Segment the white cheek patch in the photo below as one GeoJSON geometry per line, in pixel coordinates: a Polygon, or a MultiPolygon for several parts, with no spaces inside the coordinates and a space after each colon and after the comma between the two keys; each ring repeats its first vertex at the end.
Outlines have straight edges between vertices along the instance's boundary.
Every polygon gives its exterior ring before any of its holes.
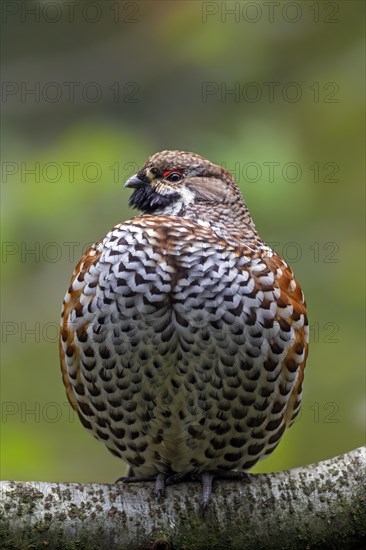
{"type": "Polygon", "coordinates": [[[172,193],[178,192],[181,196],[181,200],[182,204],[187,205],[190,203],[194,202],[194,193],[188,189],[184,187],[179,187],[176,189],[173,187],[167,186],[159,182],[158,184],[152,186],[153,190],[156,192],[166,196],[172,193]]]}
{"type": "Polygon", "coordinates": [[[184,205],[187,205],[194,202],[194,193],[188,189],[184,187],[183,186],[180,190],[180,194],[181,194],[183,200],[182,201],[184,205]]]}
{"type": "Polygon", "coordinates": [[[184,207],[194,202],[194,195],[191,191],[187,189],[182,187],[179,191],[180,191],[181,198],[173,203],[168,207],[161,213],[173,215],[178,215],[184,207]]]}
{"type": "MultiPolygon", "coordinates": [[[[180,198],[168,206],[155,211],[155,214],[176,215],[178,215],[184,207],[194,202],[194,193],[187,188],[181,187],[179,190],[180,198]]],[[[154,189],[155,191],[160,193],[166,196],[170,194],[164,186],[156,185],[154,189]]],[[[173,190],[170,187],[169,191],[173,190]]]]}
{"type": "Polygon", "coordinates": [[[185,202],[182,200],[178,200],[173,203],[161,209],[155,211],[154,213],[158,215],[178,215],[181,211],[185,205],[185,202]]]}

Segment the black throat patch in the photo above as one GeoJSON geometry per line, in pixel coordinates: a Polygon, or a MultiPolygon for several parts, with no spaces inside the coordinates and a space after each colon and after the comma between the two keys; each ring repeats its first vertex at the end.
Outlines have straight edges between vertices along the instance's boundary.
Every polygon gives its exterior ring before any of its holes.
{"type": "Polygon", "coordinates": [[[135,190],[130,197],[129,202],[129,206],[130,206],[144,212],[148,213],[152,213],[157,210],[163,209],[175,203],[179,199],[181,198],[180,194],[175,192],[167,195],[163,195],[154,191],[150,185],[146,185],[135,190]]]}

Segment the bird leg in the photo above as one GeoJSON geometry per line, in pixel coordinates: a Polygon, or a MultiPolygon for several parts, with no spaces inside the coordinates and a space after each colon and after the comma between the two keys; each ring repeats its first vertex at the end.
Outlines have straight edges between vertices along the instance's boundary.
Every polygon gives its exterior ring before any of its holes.
{"type": "Polygon", "coordinates": [[[202,515],[206,515],[205,514],[207,510],[207,506],[210,496],[212,492],[212,488],[213,480],[215,476],[210,472],[203,472],[201,475],[202,488],[202,492],[201,507],[202,515]]]}
{"type": "Polygon", "coordinates": [[[130,475],[119,477],[116,482],[132,483],[136,482],[155,481],[155,487],[157,499],[159,503],[164,495],[166,486],[185,481],[193,481],[200,480],[202,484],[202,494],[201,505],[202,515],[205,515],[209,499],[212,493],[213,479],[220,479],[247,481],[250,481],[250,477],[246,472],[231,470],[210,470],[212,471],[196,472],[184,472],[167,475],[160,473],[156,475],[141,477],[130,475]]]}
{"type": "Polygon", "coordinates": [[[199,473],[190,472],[188,473],[177,473],[165,478],[166,485],[170,485],[184,481],[191,481],[200,480],[202,484],[202,495],[201,506],[202,514],[205,515],[209,499],[212,493],[213,480],[216,479],[241,480],[249,481],[250,477],[248,474],[242,471],[228,470],[212,470],[199,473]]]}
{"type": "Polygon", "coordinates": [[[158,502],[160,502],[164,494],[167,476],[161,473],[160,473],[156,476],[155,485],[156,494],[158,502]]]}
{"type": "Polygon", "coordinates": [[[206,471],[197,475],[200,477],[203,486],[202,495],[201,506],[202,514],[205,515],[209,499],[212,493],[212,487],[214,478],[215,479],[244,480],[249,481],[251,477],[243,471],[225,470],[214,470],[210,471],[206,471]]]}
{"type": "Polygon", "coordinates": [[[195,473],[191,472],[187,473],[177,473],[169,476],[166,480],[166,484],[169,485],[177,483],[184,481],[194,481],[198,479],[202,482],[202,497],[201,504],[202,514],[204,515],[206,511],[209,498],[212,492],[212,485],[215,474],[208,471],[201,473],[195,473]]]}
{"type": "Polygon", "coordinates": [[[167,476],[163,474],[159,473],[159,474],[150,476],[140,477],[133,475],[122,476],[116,479],[115,483],[121,482],[126,483],[131,483],[151,481],[155,481],[155,485],[156,495],[159,502],[164,495],[167,476]]]}

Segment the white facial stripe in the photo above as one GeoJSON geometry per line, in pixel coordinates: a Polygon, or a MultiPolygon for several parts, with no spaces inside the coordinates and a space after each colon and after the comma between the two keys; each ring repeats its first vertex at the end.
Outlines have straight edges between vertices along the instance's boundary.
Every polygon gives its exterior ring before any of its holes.
{"type": "Polygon", "coordinates": [[[161,194],[166,196],[173,192],[173,193],[178,192],[181,197],[170,205],[155,211],[154,213],[158,215],[178,215],[181,210],[186,206],[194,202],[194,193],[190,190],[184,187],[184,186],[176,188],[176,189],[170,186],[168,187],[160,181],[153,185],[152,186],[154,191],[161,194]]]}
{"type": "Polygon", "coordinates": [[[154,214],[159,215],[178,215],[179,213],[185,205],[186,204],[184,200],[178,200],[167,206],[161,209],[155,211],[154,214]]]}
{"type": "Polygon", "coordinates": [[[184,205],[187,205],[193,202],[194,202],[194,193],[188,189],[184,187],[183,186],[180,190],[180,193],[182,197],[184,205]]]}

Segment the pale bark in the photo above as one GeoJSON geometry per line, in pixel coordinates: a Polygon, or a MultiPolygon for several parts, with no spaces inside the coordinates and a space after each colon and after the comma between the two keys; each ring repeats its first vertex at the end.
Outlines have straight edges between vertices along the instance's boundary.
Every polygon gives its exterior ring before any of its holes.
{"type": "Polygon", "coordinates": [[[202,518],[200,512],[201,485],[197,482],[182,483],[167,488],[165,499],[160,504],[155,500],[153,483],[115,484],[45,483],[41,482],[1,482],[1,549],[10,549],[110,549],[234,549],[238,550],[276,548],[286,549],[303,548],[363,548],[366,534],[366,506],[365,483],[366,447],[326,461],[288,471],[250,476],[250,481],[216,481],[206,517],[202,518]]]}

